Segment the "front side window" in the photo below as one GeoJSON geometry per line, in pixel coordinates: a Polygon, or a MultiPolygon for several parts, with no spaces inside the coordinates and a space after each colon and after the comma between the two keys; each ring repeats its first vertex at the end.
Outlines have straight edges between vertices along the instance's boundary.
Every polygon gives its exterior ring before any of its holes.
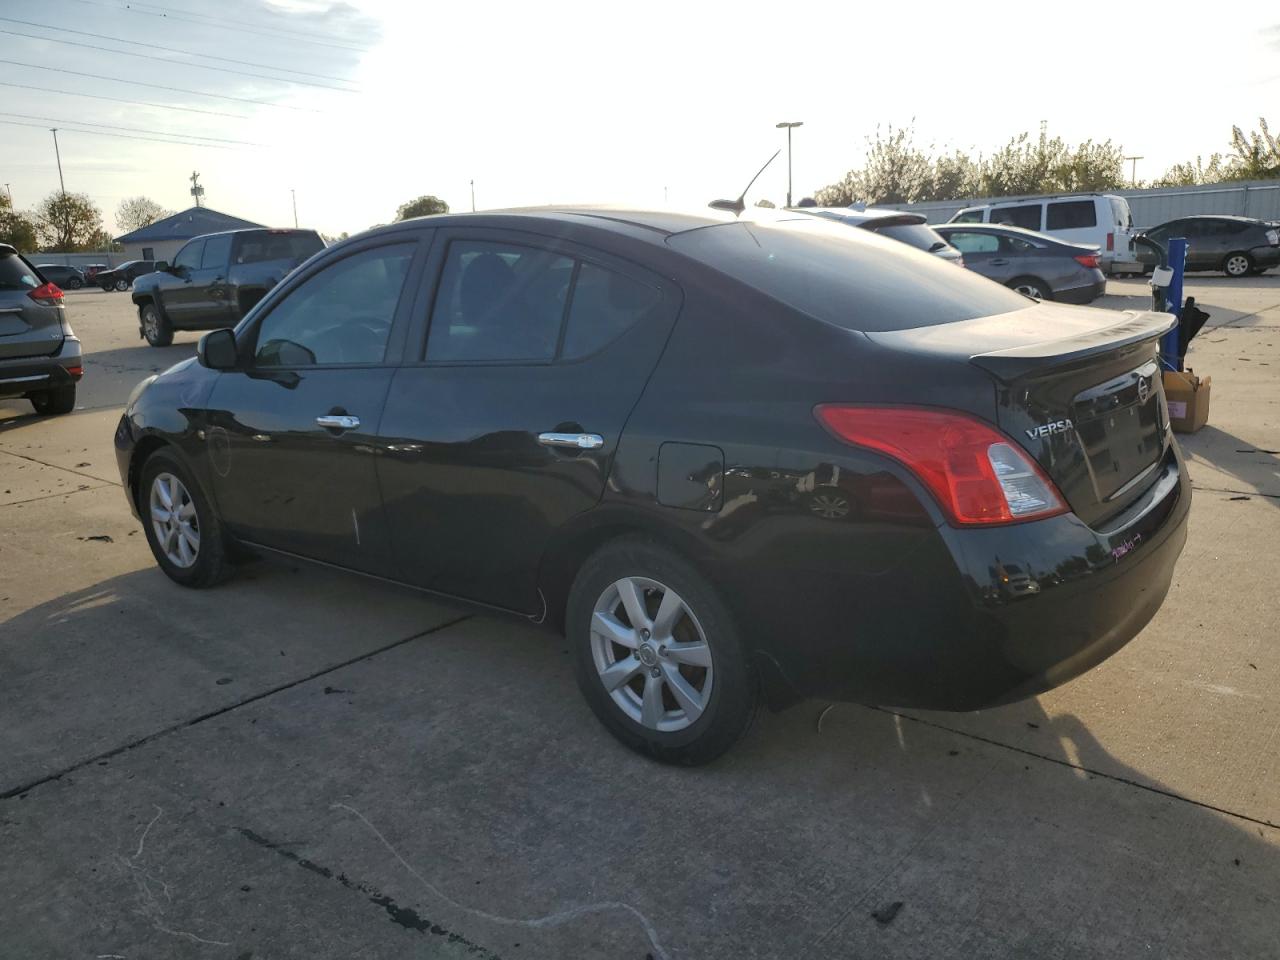
{"type": "Polygon", "coordinates": [[[1092,200],[1070,201],[1052,202],[1047,205],[1046,230],[1056,230],[1088,228],[1097,226],[1096,207],[1092,200]]]}
{"type": "Polygon", "coordinates": [[[189,243],[180,250],[176,257],[173,264],[175,268],[192,270],[199,269],[205,244],[205,239],[198,239],[189,243]]]}
{"type": "Polygon", "coordinates": [[[449,244],[431,317],[427,346],[427,360],[450,362],[496,362],[507,361],[548,362],[555,358],[574,268],[573,259],[543,249],[506,242],[458,240],[449,244]]]}
{"type": "Polygon", "coordinates": [[[955,247],[965,254],[994,253],[998,251],[1000,246],[998,236],[984,233],[953,232],[948,235],[948,241],[955,247]]]}
{"type": "Polygon", "coordinates": [[[204,269],[225,268],[228,264],[232,239],[230,234],[211,236],[206,240],[201,264],[204,269]]]}
{"type": "Polygon", "coordinates": [[[1007,224],[1037,231],[1041,230],[1041,203],[1001,207],[992,209],[989,222],[996,224],[1007,224]]]}
{"type": "Polygon", "coordinates": [[[329,364],[378,363],[383,360],[392,323],[415,247],[411,242],[367,249],[327,265],[284,296],[262,320],[257,333],[255,364],[264,367],[291,367],[329,364]]]}

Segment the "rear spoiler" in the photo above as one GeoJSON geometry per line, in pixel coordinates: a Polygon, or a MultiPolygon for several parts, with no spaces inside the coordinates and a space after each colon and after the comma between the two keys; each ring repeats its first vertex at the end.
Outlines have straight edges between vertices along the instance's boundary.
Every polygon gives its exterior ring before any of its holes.
{"type": "Polygon", "coordinates": [[[1159,338],[1174,328],[1179,321],[1173,314],[1150,311],[1124,311],[1115,323],[1090,331],[1058,339],[1029,344],[971,356],[970,362],[1006,381],[1016,379],[1046,367],[1059,367],[1103,353],[1159,338]]]}

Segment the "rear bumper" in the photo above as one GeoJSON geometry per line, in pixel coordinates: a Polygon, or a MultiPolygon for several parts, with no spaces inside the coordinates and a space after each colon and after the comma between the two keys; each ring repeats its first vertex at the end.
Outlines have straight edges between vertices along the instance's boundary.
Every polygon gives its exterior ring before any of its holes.
{"type": "Polygon", "coordinates": [[[755,634],[763,654],[797,694],[904,707],[960,711],[978,709],[1027,698],[1071,680],[1106,659],[1139,633],[1162,604],[1185,540],[1191,488],[1175,448],[1162,467],[1161,476],[1143,498],[1105,530],[1093,530],[1072,514],[1031,523],[984,529],[958,529],[943,525],[910,556],[878,576],[859,582],[810,567],[788,583],[755,585],[765,601],[748,611],[761,619],[770,635],[755,634]],[[783,605],[789,620],[771,618],[764,603],[783,605]]]}
{"type": "Polygon", "coordinates": [[[82,377],[83,359],[80,341],[73,336],[65,338],[58,353],[44,357],[26,357],[0,360],[0,397],[24,396],[29,393],[73,384],[82,377]]]}
{"type": "Polygon", "coordinates": [[[1280,264],[1280,246],[1267,246],[1254,247],[1249,253],[1257,269],[1266,269],[1280,264]]]}
{"type": "Polygon", "coordinates": [[[1106,293],[1106,280],[1101,271],[1097,269],[1097,277],[1091,281],[1082,285],[1054,291],[1054,300],[1060,302],[1071,304],[1089,304],[1106,293]]]}

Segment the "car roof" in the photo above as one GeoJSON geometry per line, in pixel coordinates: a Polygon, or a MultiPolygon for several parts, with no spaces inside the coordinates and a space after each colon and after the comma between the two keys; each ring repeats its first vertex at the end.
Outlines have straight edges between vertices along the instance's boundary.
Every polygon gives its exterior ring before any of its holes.
{"type": "Polygon", "coordinates": [[[800,212],[837,220],[859,226],[874,224],[884,226],[927,224],[927,218],[924,214],[887,208],[851,206],[847,207],[811,207],[795,208],[800,212]]]}

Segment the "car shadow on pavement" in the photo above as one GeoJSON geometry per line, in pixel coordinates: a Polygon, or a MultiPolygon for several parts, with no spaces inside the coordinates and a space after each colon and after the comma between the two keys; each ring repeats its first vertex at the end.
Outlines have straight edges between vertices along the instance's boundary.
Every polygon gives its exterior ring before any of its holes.
{"type": "Polygon", "coordinates": [[[1212,476],[1196,485],[1209,489],[1234,494],[1243,499],[1257,497],[1280,508],[1280,450],[1263,448],[1210,424],[1194,434],[1180,436],[1179,441],[1185,455],[1190,455],[1192,476],[1194,481],[1197,463],[1202,461],[1215,470],[1237,480],[1244,489],[1221,488],[1212,476]]]}
{"type": "MultiPolygon", "coordinates": [[[[1280,939],[1280,837],[1274,825],[1233,815],[1167,790],[1115,759],[1076,715],[1048,716],[1035,700],[1008,723],[1036,729],[1031,748],[996,725],[977,735],[948,728],[945,713],[916,717],[861,705],[806,703],[760,720],[732,753],[705,769],[663,767],[626,751],[595,723],[576,689],[563,637],[515,622],[480,616],[370,655],[368,635],[389,635],[388,590],[313,583],[262,563],[214,592],[184,592],[150,569],[118,576],[36,606],[0,624],[0,669],[8,687],[0,708],[0,757],[36,745],[88,761],[74,776],[27,793],[14,849],[64,865],[41,887],[21,885],[22,857],[0,867],[17,894],[14,915],[33,925],[63,913],[81,885],[102,883],[74,873],[124,819],[163,806],[172,826],[149,841],[182,910],[182,893],[215,875],[204,909],[220,918],[222,939],[248,950],[270,920],[257,913],[253,934],[238,870],[294,871],[316,890],[365,902],[333,877],[349,876],[492,948],[516,939],[534,956],[597,956],[579,940],[593,928],[638,941],[612,957],[876,957],[1265,956],[1280,939]],[[314,623],[348,615],[354,605],[358,627],[330,632],[316,662],[347,664],[339,671],[296,683],[317,665],[299,665],[314,623]],[[245,830],[273,842],[287,837],[292,860],[244,843],[245,830]],[[213,837],[214,854],[192,861],[189,835],[199,829],[213,837]],[[511,925],[496,918],[563,915],[564,923],[511,925]],[[92,753],[138,742],[100,769],[92,753]],[[89,837],[84,849],[56,850],[66,836],[89,837]],[[285,643],[278,625],[302,620],[285,643]]],[[[132,916],[127,884],[94,900],[158,950],[172,943],[132,916]]],[[[278,908],[307,912],[312,895],[278,908]]],[[[393,911],[374,909],[366,922],[381,925],[393,911]]],[[[258,898],[280,896],[264,878],[258,898]]]]}

